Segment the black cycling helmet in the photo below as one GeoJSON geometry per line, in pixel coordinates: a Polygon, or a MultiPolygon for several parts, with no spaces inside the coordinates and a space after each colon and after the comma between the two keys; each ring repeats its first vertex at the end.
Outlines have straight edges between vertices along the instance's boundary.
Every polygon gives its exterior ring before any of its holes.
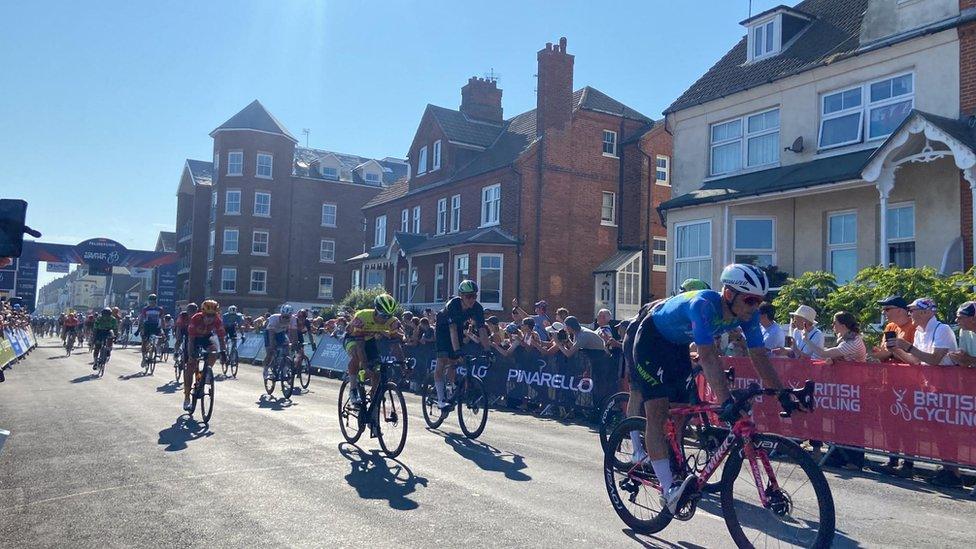
{"type": "Polygon", "coordinates": [[[153,293],[154,294],[149,294],[147,298],[147,301],[152,302],[157,301],[157,295],[153,293]]]}
{"type": "Polygon", "coordinates": [[[466,279],[461,282],[458,287],[457,292],[459,295],[472,294],[477,294],[479,290],[478,285],[472,280],[468,280],[466,279]]]}
{"type": "Polygon", "coordinates": [[[104,316],[108,316],[112,314],[112,310],[110,308],[106,307],[101,310],[101,314],[104,316]]]}

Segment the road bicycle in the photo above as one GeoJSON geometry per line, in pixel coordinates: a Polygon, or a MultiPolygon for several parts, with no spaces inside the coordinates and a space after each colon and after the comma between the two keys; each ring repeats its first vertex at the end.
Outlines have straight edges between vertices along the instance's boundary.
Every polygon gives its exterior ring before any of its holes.
{"type": "Polygon", "coordinates": [[[161,336],[158,337],[156,342],[157,348],[157,356],[160,362],[165,362],[168,360],[169,352],[169,334],[168,330],[164,330],[161,336]]]}
{"type": "Polygon", "coordinates": [[[94,344],[95,364],[96,370],[95,374],[97,378],[103,377],[105,368],[109,358],[112,345],[112,339],[107,339],[103,342],[94,344]]]}
{"type": "MultiPolygon", "coordinates": [[[[728,433],[728,429],[711,421],[708,414],[702,413],[686,415],[680,424],[676,425],[676,433],[682,433],[678,440],[682,454],[689,463],[693,472],[699,475],[728,433]]],[[[599,433],[604,453],[610,452],[609,438],[612,432],[626,417],[630,392],[622,391],[607,398],[600,418],[599,433]]],[[[690,405],[698,405],[703,403],[699,397],[697,381],[699,376],[703,375],[701,366],[695,366],[688,378],[686,389],[690,405]]],[[[721,484],[719,478],[709,479],[704,492],[716,492],[721,484]]],[[[735,381],[735,372],[734,367],[724,371],[726,379],[730,385],[735,381]]],[[[626,464],[618,464],[621,468],[626,464]]],[[[638,414],[643,416],[643,410],[638,414]]]]}
{"type": "Polygon", "coordinates": [[[149,339],[149,343],[146,351],[143,355],[143,365],[144,375],[153,375],[153,374],[158,357],[157,352],[158,348],[157,343],[159,336],[154,334],[149,339]]]}
{"type": "Polygon", "coordinates": [[[275,354],[269,366],[268,376],[264,380],[265,388],[268,395],[273,395],[276,382],[280,383],[283,398],[288,401],[293,394],[295,378],[295,370],[292,358],[290,357],[288,345],[286,343],[277,346],[275,350],[275,354]]]}
{"type": "Polygon", "coordinates": [[[455,383],[455,387],[444,387],[450,394],[446,396],[446,406],[439,408],[433,373],[429,374],[421,390],[423,416],[428,427],[435,429],[441,426],[453,408],[457,408],[459,424],[466,438],[475,439],[482,434],[487,424],[489,400],[481,379],[475,375],[475,371],[483,369],[480,373],[484,375],[494,362],[493,354],[485,354],[465,356],[463,369],[458,362],[451,366],[462,374],[460,380],[455,383]]]}
{"type": "MultiPolygon", "coordinates": [[[[720,413],[723,407],[715,405],[679,405],[671,408],[665,431],[676,482],[689,481],[673,515],[661,502],[662,489],[646,459],[635,465],[628,460],[633,453],[630,431],[640,431],[642,443],[646,419],[639,417],[627,418],[616,427],[610,437],[611,451],[604,456],[604,480],[611,504],[620,518],[637,533],[652,534],[662,530],[674,519],[688,521],[694,515],[708,479],[725,460],[725,465],[721,475],[721,513],[735,544],[739,547],[765,546],[771,539],[777,544],[785,542],[804,547],[830,547],[835,531],[835,512],[832,496],[826,479],[814,460],[796,442],[782,436],[758,432],[750,414],[753,398],[762,395],[777,395],[778,391],[752,384],[746,389],[733,391],[734,404],[725,417],[739,417],[699,475],[692,471],[680,450],[676,427],[685,416],[704,413],[720,413]],[[745,460],[749,466],[743,470],[745,460]]],[[[790,391],[801,407],[812,411],[814,383],[808,380],[803,388],[790,391]]],[[[795,404],[779,414],[787,418],[796,408],[795,404]]]]}
{"type": "MultiPolygon", "coordinates": [[[[222,363],[222,374],[226,377],[229,371],[234,378],[236,378],[239,364],[238,339],[236,335],[233,337],[228,338],[227,346],[228,350],[227,355],[227,360],[222,363]]],[[[245,336],[241,334],[241,342],[243,342],[245,336]]]]}
{"type": "Polygon", "coordinates": [[[391,458],[398,456],[404,449],[407,437],[408,425],[405,399],[402,392],[396,383],[390,380],[390,367],[398,366],[408,371],[412,369],[415,363],[414,359],[399,360],[392,358],[384,358],[377,361],[370,368],[373,375],[367,375],[366,368],[360,372],[357,388],[359,395],[359,402],[355,403],[352,398],[352,387],[347,374],[340,387],[338,403],[339,426],[345,440],[354,445],[360,438],[368,425],[371,438],[378,438],[382,450],[391,458]]]}
{"type": "Polygon", "coordinates": [[[183,341],[174,352],[174,367],[175,379],[178,383],[183,379],[183,375],[187,360],[187,342],[183,341]]]}
{"type": "Polygon", "coordinates": [[[75,337],[76,339],[75,333],[72,331],[67,334],[65,344],[66,356],[70,356],[74,347],[75,343],[75,337]]]}
{"type": "Polygon", "coordinates": [[[215,351],[208,351],[201,347],[196,349],[194,360],[196,370],[193,385],[191,389],[191,408],[188,413],[192,418],[199,407],[199,411],[202,423],[208,424],[212,416],[214,401],[214,374],[210,362],[210,357],[219,353],[215,351]]]}
{"type": "MultiPolygon", "coordinates": [[[[311,377],[311,372],[310,359],[304,351],[304,345],[301,341],[295,344],[296,356],[294,360],[297,378],[303,390],[309,388],[311,377]]],[[[314,351],[314,343],[313,345],[313,353],[314,351]]]]}

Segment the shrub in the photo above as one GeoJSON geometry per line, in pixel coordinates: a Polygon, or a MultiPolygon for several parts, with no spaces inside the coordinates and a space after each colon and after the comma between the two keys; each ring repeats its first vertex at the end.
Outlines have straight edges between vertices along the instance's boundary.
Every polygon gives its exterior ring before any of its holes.
{"type": "MultiPolygon", "coordinates": [[[[362,309],[369,309],[373,308],[373,304],[376,296],[387,292],[384,288],[378,287],[366,288],[355,289],[349,292],[340,302],[338,306],[338,310],[347,309],[354,311],[362,309]]],[[[402,311],[402,306],[398,304],[397,311],[398,316],[402,311]]]]}

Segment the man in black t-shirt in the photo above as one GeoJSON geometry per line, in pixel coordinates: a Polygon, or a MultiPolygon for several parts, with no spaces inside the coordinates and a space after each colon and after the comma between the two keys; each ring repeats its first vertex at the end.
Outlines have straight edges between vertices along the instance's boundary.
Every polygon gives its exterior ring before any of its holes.
{"type": "MultiPolygon", "coordinates": [[[[463,331],[468,320],[474,321],[475,328],[481,339],[482,346],[487,348],[488,334],[485,323],[483,306],[477,301],[478,287],[474,281],[464,280],[458,285],[458,296],[451,299],[437,315],[435,325],[435,337],[436,365],[434,375],[434,383],[438,400],[438,407],[446,408],[444,373],[446,369],[459,361],[461,357],[460,353],[463,341],[463,331]]],[[[455,371],[452,367],[447,375],[454,384],[455,371]]]]}

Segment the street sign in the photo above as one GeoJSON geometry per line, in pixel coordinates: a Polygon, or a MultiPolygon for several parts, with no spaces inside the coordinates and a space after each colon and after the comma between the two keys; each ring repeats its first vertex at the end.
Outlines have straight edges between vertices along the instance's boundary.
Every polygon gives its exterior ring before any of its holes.
{"type": "Polygon", "coordinates": [[[69,263],[64,263],[48,262],[47,264],[46,271],[53,273],[69,273],[69,263]]]}

